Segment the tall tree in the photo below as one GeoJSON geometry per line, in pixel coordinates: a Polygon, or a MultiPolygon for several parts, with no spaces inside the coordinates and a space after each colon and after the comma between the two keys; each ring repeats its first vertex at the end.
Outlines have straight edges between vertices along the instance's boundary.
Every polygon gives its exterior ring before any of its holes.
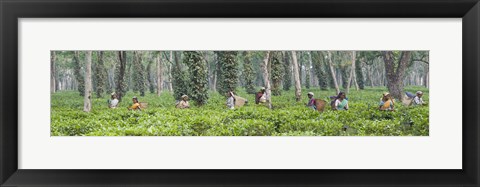
{"type": "Polygon", "coordinates": [[[361,63],[360,64],[356,64],[355,69],[356,72],[355,73],[357,84],[358,82],[359,89],[363,90],[365,86],[364,78],[362,70],[362,67],[364,63],[361,61],[365,60],[363,58],[357,62],[361,63]]]}
{"type": "Polygon", "coordinates": [[[134,91],[139,91],[141,96],[145,96],[145,81],[144,70],[145,72],[142,62],[142,52],[138,51],[134,51],[133,54],[134,54],[133,69],[132,77],[134,82],[133,83],[134,87],[133,88],[134,91]]]}
{"type": "Polygon", "coordinates": [[[299,65],[299,73],[301,74],[299,74],[301,86],[304,84],[305,80],[304,74],[305,75],[304,71],[304,67],[302,58],[303,56],[301,51],[299,51],[298,54],[298,56],[296,56],[297,60],[297,62],[299,65]]]}
{"type": "Polygon", "coordinates": [[[424,76],[423,81],[424,81],[423,85],[427,88],[429,88],[429,64],[425,64],[424,67],[424,76]]]}
{"type": "Polygon", "coordinates": [[[97,63],[95,66],[94,81],[95,79],[96,85],[96,94],[97,98],[101,98],[105,90],[105,84],[107,76],[104,64],[104,52],[100,51],[98,51],[97,54],[97,63]]]}
{"type": "Polygon", "coordinates": [[[170,64],[169,62],[168,73],[169,77],[168,75],[169,80],[168,84],[168,88],[170,92],[173,92],[173,79],[172,75],[173,59],[173,51],[170,51],[169,60],[170,64]]]}
{"type": "Polygon", "coordinates": [[[270,51],[266,51],[268,52],[265,52],[265,56],[264,56],[262,68],[263,72],[263,77],[265,84],[265,88],[266,88],[265,92],[266,96],[266,100],[267,104],[270,109],[272,108],[271,93],[271,89],[269,77],[269,73],[268,69],[270,57],[271,52],[270,51]]]}
{"type": "Polygon", "coordinates": [[[51,56],[50,61],[51,59],[50,66],[51,75],[50,78],[50,91],[51,93],[55,93],[56,89],[56,81],[55,76],[56,78],[56,72],[55,65],[56,55],[55,51],[51,51],[50,54],[51,56]]]}
{"type": "Polygon", "coordinates": [[[348,68],[346,64],[339,64],[340,67],[337,70],[337,74],[338,72],[340,76],[338,77],[341,83],[342,88],[345,90],[347,88],[348,82],[348,75],[347,71],[348,68]]]}
{"type": "Polygon", "coordinates": [[[91,71],[92,57],[92,51],[87,51],[86,54],[85,74],[85,82],[84,103],[84,107],[83,111],[88,112],[92,111],[91,110],[92,104],[91,100],[92,88],[92,79],[91,81],[92,75],[91,71]]]}
{"type": "Polygon", "coordinates": [[[203,105],[207,103],[208,97],[208,81],[207,64],[200,53],[196,51],[183,51],[184,56],[183,60],[185,65],[186,63],[189,67],[190,81],[190,86],[189,84],[191,99],[196,102],[197,105],[203,105]]]}
{"type": "Polygon", "coordinates": [[[328,57],[327,55],[330,70],[332,77],[333,83],[335,87],[337,93],[341,92],[340,91],[336,77],[335,70],[333,66],[332,58],[332,54],[331,51],[327,51],[328,55],[328,57]]]}
{"type": "Polygon", "coordinates": [[[127,66],[126,61],[127,63],[127,55],[126,51],[118,51],[118,63],[116,63],[116,76],[115,74],[116,80],[116,85],[115,83],[116,88],[115,88],[117,96],[119,101],[121,101],[123,96],[126,94],[127,90],[127,84],[125,76],[127,66]]]}
{"type": "Polygon", "coordinates": [[[281,59],[282,59],[281,54],[281,52],[270,52],[271,54],[271,58],[270,56],[271,61],[271,65],[270,63],[271,69],[272,88],[271,90],[273,95],[277,95],[275,96],[281,95],[281,88],[280,88],[283,78],[284,74],[283,65],[281,59]]]}
{"type": "Polygon", "coordinates": [[[328,88],[328,83],[329,79],[328,78],[328,74],[325,72],[325,68],[323,54],[319,51],[315,52],[311,51],[312,55],[313,67],[319,83],[319,87],[323,90],[327,90],[328,88]]]}
{"type": "Polygon", "coordinates": [[[297,102],[301,101],[301,85],[300,81],[299,68],[298,64],[296,51],[292,51],[291,53],[293,65],[294,78],[295,82],[295,92],[296,100],[297,102]]]}
{"type": "Polygon", "coordinates": [[[175,65],[173,68],[172,73],[173,81],[173,90],[175,99],[180,99],[182,95],[189,95],[188,91],[188,77],[186,71],[183,70],[181,60],[180,62],[181,54],[179,51],[175,51],[173,54],[175,65]]]}
{"type": "Polygon", "coordinates": [[[305,85],[307,89],[310,89],[311,83],[311,75],[312,59],[311,53],[309,50],[308,52],[304,52],[308,55],[307,57],[308,61],[309,62],[305,63],[306,79],[305,79],[306,81],[306,85],[305,85]]]}
{"type": "Polygon", "coordinates": [[[381,52],[385,66],[385,70],[387,78],[387,86],[389,90],[393,97],[401,101],[403,98],[403,82],[406,68],[411,59],[411,51],[400,51],[402,52],[394,51],[383,51],[381,52]]]}
{"type": "Polygon", "coordinates": [[[117,53],[112,51],[104,51],[103,53],[105,65],[106,77],[106,93],[112,93],[115,89],[115,78],[114,73],[115,75],[115,67],[116,63],[117,53]]]}
{"type": "Polygon", "coordinates": [[[244,71],[244,75],[243,77],[245,82],[245,86],[246,92],[250,94],[254,94],[256,92],[254,83],[255,77],[254,68],[253,70],[253,65],[250,60],[251,56],[249,52],[250,51],[243,51],[243,61],[244,61],[243,65],[244,71]]]}
{"type": "Polygon", "coordinates": [[[75,51],[74,54],[73,62],[74,68],[74,75],[77,81],[77,89],[82,97],[83,95],[84,97],[85,90],[85,86],[84,82],[85,82],[84,78],[84,74],[82,71],[82,64],[80,58],[80,53],[79,51],[75,51]]]}
{"type": "MultiPolygon", "coordinates": [[[[156,88],[154,78],[154,74],[152,74],[152,67],[154,60],[153,58],[149,59],[147,66],[147,71],[146,69],[147,74],[146,78],[148,87],[149,88],[149,92],[153,94],[154,93],[155,93],[156,88]]],[[[156,66],[156,63],[155,64],[156,66]]]]}
{"type": "Polygon", "coordinates": [[[215,88],[215,90],[219,92],[220,94],[224,94],[225,90],[223,88],[223,83],[225,83],[221,80],[223,80],[222,64],[221,60],[223,60],[223,52],[217,51],[219,52],[214,52],[216,59],[216,65],[215,69],[216,74],[214,82],[215,88]]]}
{"type": "Polygon", "coordinates": [[[218,61],[220,64],[220,74],[221,79],[216,79],[218,80],[216,81],[221,80],[221,85],[220,89],[219,90],[217,85],[217,89],[221,94],[225,94],[229,91],[235,91],[238,83],[238,67],[236,62],[236,58],[237,52],[235,51],[223,51],[221,52],[216,52],[217,54],[218,61]]]}
{"type": "Polygon", "coordinates": [[[160,52],[159,52],[156,58],[157,64],[156,62],[157,72],[156,70],[157,78],[157,96],[160,96],[162,91],[163,85],[163,71],[162,56],[160,52]]]}
{"type": "Polygon", "coordinates": [[[356,55],[356,51],[352,51],[351,54],[352,62],[351,71],[350,69],[350,74],[347,85],[346,92],[347,93],[349,93],[349,91],[351,84],[354,79],[355,75],[355,69],[356,55]]]}
{"type": "Polygon", "coordinates": [[[283,88],[285,91],[289,91],[291,86],[292,86],[292,67],[290,62],[290,58],[288,54],[290,53],[283,51],[282,50],[282,54],[284,67],[285,72],[283,82],[283,88]]]}
{"type": "Polygon", "coordinates": [[[220,54],[216,52],[214,52],[214,59],[215,63],[214,72],[213,83],[212,88],[213,86],[213,91],[217,92],[219,88],[220,90],[222,86],[220,85],[221,83],[222,82],[217,80],[221,79],[221,65],[219,61],[219,56],[220,54]]]}
{"type": "Polygon", "coordinates": [[[412,63],[415,62],[419,62],[423,63],[423,81],[422,85],[426,87],[427,88],[429,88],[429,52],[427,51],[414,51],[416,52],[412,52],[412,59],[413,57],[412,63]]]}

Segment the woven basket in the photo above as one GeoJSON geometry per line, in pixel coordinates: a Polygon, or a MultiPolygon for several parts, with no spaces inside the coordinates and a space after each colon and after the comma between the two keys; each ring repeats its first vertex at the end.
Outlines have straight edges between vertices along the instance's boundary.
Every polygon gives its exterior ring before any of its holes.
{"type": "Polygon", "coordinates": [[[234,96],[235,100],[235,107],[240,107],[244,106],[247,100],[244,98],[238,96],[234,96]]]}
{"type": "Polygon", "coordinates": [[[324,111],[326,104],[327,106],[327,101],[320,99],[315,99],[316,103],[316,105],[317,111],[322,112],[324,111]]]}
{"type": "Polygon", "coordinates": [[[142,109],[146,109],[148,107],[148,103],[144,102],[139,102],[141,110],[142,109]]]}

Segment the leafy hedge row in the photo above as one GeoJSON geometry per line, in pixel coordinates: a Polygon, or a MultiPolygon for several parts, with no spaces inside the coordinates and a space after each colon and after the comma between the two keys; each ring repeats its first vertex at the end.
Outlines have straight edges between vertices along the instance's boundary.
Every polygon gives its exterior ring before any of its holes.
{"type": "MultiPolygon", "coordinates": [[[[85,113],[81,111],[82,99],[77,92],[67,92],[55,93],[52,97],[51,124],[51,136],[58,136],[405,136],[429,136],[429,110],[427,106],[417,107],[410,107],[396,106],[396,111],[392,112],[378,111],[377,106],[381,89],[374,89],[370,88],[364,91],[353,91],[348,95],[350,110],[346,111],[327,111],[320,113],[304,107],[302,103],[295,103],[293,91],[272,98],[275,108],[271,110],[263,106],[253,104],[253,95],[238,93],[248,98],[251,103],[244,107],[234,110],[227,110],[224,106],[225,98],[217,93],[211,93],[211,98],[206,105],[183,110],[173,108],[174,98],[166,92],[159,98],[152,94],[140,99],[140,101],[149,102],[149,108],[142,111],[127,111],[128,100],[126,96],[121,107],[116,109],[106,109],[106,98],[95,99],[92,113],[85,113]]],[[[328,91],[311,90],[328,98],[328,91]]],[[[424,97],[428,101],[428,91],[424,97]]],[[[133,92],[126,95],[133,96],[133,92]]]]}

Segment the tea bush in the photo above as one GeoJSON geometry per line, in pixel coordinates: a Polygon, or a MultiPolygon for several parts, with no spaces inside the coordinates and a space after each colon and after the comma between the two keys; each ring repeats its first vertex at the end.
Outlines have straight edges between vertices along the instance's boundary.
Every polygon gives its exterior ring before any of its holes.
{"type": "MultiPolygon", "coordinates": [[[[108,109],[107,104],[107,96],[103,98],[94,98],[92,111],[88,113],[83,112],[83,99],[76,91],[54,93],[51,97],[51,136],[58,136],[429,136],[429,106],[409,107],[403,106],[399,103],[395,105],[396,110],[392,112],[378,111],[378,105],[381,94],[387,89],[383,87],[376,87],[358,91],[353,90],[347,95],[350,109],[346,111],[337,111],[327,110],[323,113],[319,113],[304,106],[307,101],[306,93],[310,91],[315,93],[315,97],[327,100],[328,96],[335,95],[333,90],[326,91],[317,89],[304,89],[301,103],[295,102],[294,91],[283,92],[281,96],[272,96],[273,106],[272,110],[262,105],[254,105],[254,94],[247,94],[244,90],[240,90],[237,94],[248,99],[249,103],[244,107],[229,111],[225,106],[225,97],[219,94],[211,92],[207,103],[202,106],[197,106],[193,103],[191,109],[175,109],[175,100],[171,93],[165,92],[159,97],[153,94],[148,94],[144,97],[139,97],[140,102],[148,102],[148,108],[142,111],[129,111],[125,108],[132,104],[130,99],[135,93],[128,92],[118,109],[108,109]]],[[[428,101],[429,91],[422,87],[407,87],[406,91],[414,92],[421,89],[424,93],[423,101],[428,101]]]]}

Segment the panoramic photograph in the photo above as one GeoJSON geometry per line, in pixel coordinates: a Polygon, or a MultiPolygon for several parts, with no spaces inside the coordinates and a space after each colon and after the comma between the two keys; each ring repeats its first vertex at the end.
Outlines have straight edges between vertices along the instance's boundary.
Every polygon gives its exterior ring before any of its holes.
{"type": "Polygon", "coordinates": [[[50,51],[50,119],[50,136],[429,136],[429,51],[206,51],[111,51],[60,51],[50,51]]]}

